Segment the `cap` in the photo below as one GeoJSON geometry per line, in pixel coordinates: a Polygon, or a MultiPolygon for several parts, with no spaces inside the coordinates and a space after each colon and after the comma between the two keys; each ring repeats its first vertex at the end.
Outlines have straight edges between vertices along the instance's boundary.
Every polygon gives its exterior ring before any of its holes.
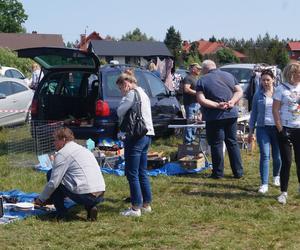
{"type": "Polygon", "coordinates": [[[194,63],[190,64],[190,67],[195,67],[199,69],[203,69],[202,68],[198,63],[194,63]]]}

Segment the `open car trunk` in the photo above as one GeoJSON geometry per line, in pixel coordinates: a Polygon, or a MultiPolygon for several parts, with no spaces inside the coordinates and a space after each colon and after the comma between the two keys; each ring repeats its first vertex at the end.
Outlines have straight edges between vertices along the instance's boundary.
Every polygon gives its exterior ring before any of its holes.
{"type": "Polygon", "coordinates": [[[95,104],[98,94],[98,79],[96,75],[85,71],[74,71],[70,72],[60,72],[47,75],[42,81],[35,96],[38,100],[38,105],[37,120],[59,120],[64,121],[66,125],[86,125],[93,124],[93,120],[95,116],[95,104]]]}

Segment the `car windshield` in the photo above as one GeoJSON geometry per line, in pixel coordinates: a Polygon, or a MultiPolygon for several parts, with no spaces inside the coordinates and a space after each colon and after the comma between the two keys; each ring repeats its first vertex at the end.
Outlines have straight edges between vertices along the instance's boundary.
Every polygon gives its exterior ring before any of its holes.
{"type": "Polygon", "coordinates": [[[239,68],[221,68],[221,70],[231,73],[237,79],[239,83],[245,83],[249,82],[252,75],[252,71],[251,69],[239,68]]]}

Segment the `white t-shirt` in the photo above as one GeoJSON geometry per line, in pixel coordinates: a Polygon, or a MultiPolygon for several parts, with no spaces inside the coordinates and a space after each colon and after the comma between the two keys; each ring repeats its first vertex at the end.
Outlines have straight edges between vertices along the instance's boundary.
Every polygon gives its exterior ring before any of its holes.
{"type": "Polygon", "coordinates": [[[266,96],[266,100],[265,113],[265,124],[263,124],[269,126],[273,126],[275,125],[273,116],[272,111],[272,107],[273,101],[272,97],[266,96]]]}
{"type": "Polygon", "coordinates": [[[300,128],[300,84],[296,85],[292,85],[288,83],[284,83],[279,85],[276,89],[274,94],[273,99],[281,102],[280,114],[282,125],[283,126],[293,128],[300,128]]]}

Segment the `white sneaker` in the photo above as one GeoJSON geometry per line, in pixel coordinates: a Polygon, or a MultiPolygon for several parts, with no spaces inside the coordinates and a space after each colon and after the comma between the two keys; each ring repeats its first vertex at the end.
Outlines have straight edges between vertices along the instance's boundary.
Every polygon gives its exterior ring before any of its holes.
{"type": "Polygon", "coordinates": [[[261,185],[258,191],[259,193],[264,194],[268,192],[268,185],[266,184],[262,184],[264,185],[261,185]]]}
{"type": "Polygon", "coordinates": [[[274,176],[273,179],[273,185],[277,187],[281,186],[280,185],[280,176],[274,176]]]}
{"type": "Polygon", "coordinates": [[[151,206],[146,206],[148,207],[142,207],[141,210],[142,213],[151,213],[152,211],[152,210],[151,206]]]}
{"type": "Polygon", "coordinates": [[[121,212],[120,211],[120,215],[124,216],[139,217],[141,216],[141,209],[135,210],[131,209],[133,208],[129,208],[125,210],[121,212]]]}
{"type": "Polygon", "coordinates": [[[277,198],[278,202],[282,204],[286,204],[287,198],[287,192],[283,192],[279,195],[281,196],[277,196],[279,197],[277,198]]]}

